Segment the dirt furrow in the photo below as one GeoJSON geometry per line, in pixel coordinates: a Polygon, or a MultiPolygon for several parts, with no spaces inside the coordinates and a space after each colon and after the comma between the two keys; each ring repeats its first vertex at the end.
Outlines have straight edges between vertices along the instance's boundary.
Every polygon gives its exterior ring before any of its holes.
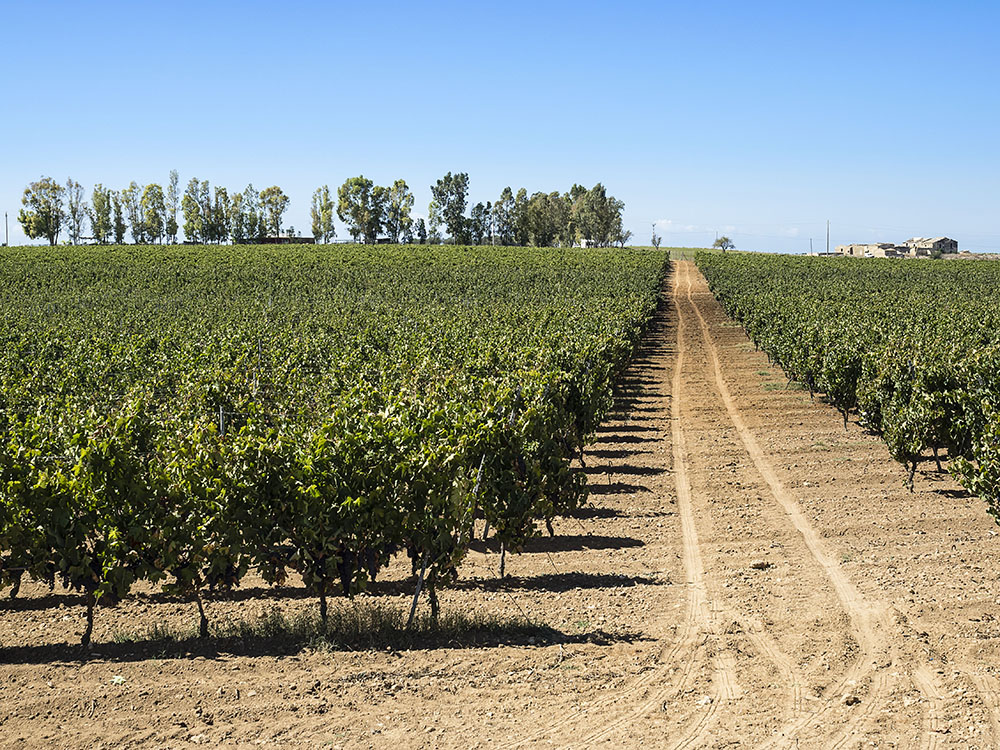
{"type": "MultiPolygon", "coordinates": [[[[752,432],[747,427],[731,396],[722,372],[719,355],[708,324],[693,295],[692,264],[684,262],[682,271],[686,280],[686,296],[699,321],[706,350],[713,369],[715,387],[752,463],[766,483],[774,499],[782,508],[801,537],[813,558],[834,588],[841,605],[851,621],[853,634],[862,653],[835,684],[826,690],[819,704],[805,716],[795,718],[780,731],[776,741],[789,743],[820,721],[823,716],[836,706],[847,686],[855,684],[867,676],[876,666],[875,659],[885,659],[884,668],[892,663],[887,643],[888,617],[885,609],[870,606],[846,576],[840,566],[825,547],[818,533],[805,516],[792,495],[787,491],[752,432]]],[[[879,692],[867,696],[869,701],[880,699],[879,692]]],[[[871,684],[876,691],[881,682],[877,680],[871,684]]]]}
{"type": "MultiPolygon", "coordinates": [[[[750,604],[754,609],[746,609],[748,602],[734,596],[733,578],[743,572],[733,566],[728,554],[713,554],[707,577],[715,582],[716,595],[713,600],[731,624],[726,635],[740,656],[738,661],[731,651],[723,655],[731,667],[726,672],[748,683],[744,710],[720,732],[748,741],[748,726],[755,726],[750,735],[765,728],[758,723],[787,721],[804,713],[807,679],[792,656],[768,630],[759,601],[750,604]],[[772,700],[767,689],[770,683],[783,697],[772,700]],[[773,668],[773,679],[767,672],[773,668]]],[[[696,415],[678,416],[674,423],[675,445],[684,445],[686,432],[714,435],[710,443],[700,447],[697,454],[684,462],[686,468],[692,461],[699,475],[697,494],[697,513],[712,532],[712,545],[745,545],[742,526],[746,525],[745,510],[760,505],[755,499],[758,489],[751,483],[740,482],[733,494],[722,502],[712,478],[720,463],[732,463],[727,457],[742,448],[725,415],[707,395],[712,387],[702,376],[709,364],[687,292],[688,277],[678,274],[674,290],[675,311],[680,341],[687,339],[686,347],[697,352],[683,374],[683,384],[675,377],[675,389],[686,388],[696,395],[696,415]]],[[[787,581],[781,588],[783,593],[794,593],[788,601],[802,599],[812,604],[816,593],[804,591],[823,585],[820,580],[787,581]]],[[[762,520],[766,528],[782,523],[775,517],[762,520]]],[[[691,497],[691,488],[678,489],[678,497],[691,497]]],[[[781,548],[787,546],[774,541],[771,546],[781,548]]],[[[759,534],[763,529],[758,526],[753,530],[759,534]]],[[[786,543],[792,540],[778,534],[786,543]]]]}
{"type": "Polygon", "coordinates": [[[987,708],[992,731],[992,737],[995,746],[1000,747],[1000,679],[993,675],[977,673],[975,669],[964,663],[961,667],[964,674],[973,685],[979,697],[987,708]]]}
{"type": "MultiPolygon", "coordinates": [[[[735,665],[731,656],[722,652],[718,620],[711,602],[692,506],[692,494],[682,413],[686,351],[684,320],[678,310],[674,322],[676,333],[670,407],[673,476],[680,523],[682,555],[687,587],[687,611],[684,636],[672,645],[666,645],[660,656],[662,667],[644,677],[642,684],[650,684],[676,665],[678,657],[682,655],[680,679],[656,686],[648,699],[623,716],[619,716],[597,731],[584,736],[581,745],[586,746],[607,737],[611,732],[645,714],[663,707],[671,697],[682,694],[689,685],[697,654],[699,638],[712,642],[715,672],[712,695],[702,698],[693,718],[674,740],[673,748],[693,747],[709,732],[717,717],[720,702],[731,703],[739,693],[735,675],[735,665]]],[[[675,277],[672,296],[676,304],[676,279],[675,277]]]]}
{"type": "Polygon", "coordinates": [[[709,593],[705,578],[705,571],[693,512],[691,483],[688,472],[688,461],[685,432],[683,426],[684,384],[683,380],[686,350],[684,320],[676,304],[678,279],[675,275],[673,288],[677,342],[672,382],[671,416],[674,477],[677,502],[681,523],[684,564],[692,594],[692,606],[698,623],[717,644],[715,659],[716,669],[715,690],[703,715],[674,747],[679,749],[692,746],[704,736],[715,720],[721,700],[732,703],[738,693],[732,656],[720,652],[722,642],[718,629],[718,620],[714,615],[715,608],[709,604],[709,593]]]}
{"type": "Polygon", "coordinates": [[[805,709],[804,702],[805,678],[795,662],[779,645],[776,640],[756,617],[735,615],[736,619],[745,627],[745,633],[762,657],[769,660],[777,669],[788,691],[785,713],[793,719],[801,715],[805,709]]]}
{"type": "Polygon", "coordinates": [[[921,750],[935,750],[938,746],[939,734],[941,730],[940,717],[943,700],[936,683],[934,676],[926,665],[922,665],[912,671],[911,678],[915,687],[920,691],[926,704],[924,723],[924,730],[921,745],[921,750]]]}

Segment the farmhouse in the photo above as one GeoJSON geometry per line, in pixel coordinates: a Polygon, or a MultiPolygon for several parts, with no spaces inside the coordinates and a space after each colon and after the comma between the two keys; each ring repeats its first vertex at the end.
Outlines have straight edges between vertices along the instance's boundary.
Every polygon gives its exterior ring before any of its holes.
{"type": "Polygon", "coordinates": [[[936,252],[947,253],[958,253],[958,241],[946,237],[928,238],[917,237],[906,241],[903,245],[911,255],[930,255],[936,252]]]}
{"type": "Polygon", "coordinates": [[[836,248],[836,254],[853,257],[915,257],[930,256],[939,253],[958,253],[958,241],[946,237],[928,238],[917,237],[909,240],[899,245],[892,243],[866,243],[842,245],[836,248]]]}
{"type": "Polygon", "coordinates": [[[837,254],[855,257],[897,257],[902,254],[897,246],[892,243],[867,243],[863,244],[853,244],[838,246],[836,249],[837,254]]]}

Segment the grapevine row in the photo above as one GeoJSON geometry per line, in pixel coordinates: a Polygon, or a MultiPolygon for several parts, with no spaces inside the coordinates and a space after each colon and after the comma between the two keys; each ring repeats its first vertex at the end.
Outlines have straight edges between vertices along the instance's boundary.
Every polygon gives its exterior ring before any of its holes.
{"type": "Polygon", "coordinates": [[[198,247],[23,250],[7,254],[0,269],[0,435],[0,582],[17,588],[23,576],[83,591],[89,606],[84,642],[90,639],[95,603],[115,603],[143,580],[196,599],[205,633],[204,593],[236,587],[251,569],[273,584],[295,572],[318,597],[325,618],[328,595],[362,591],[397,552],[407,552],[437,611],[436,588],[451,579],[471,540],[475,518],[484,519],[505,549],[519,550],[541,523],[574,510],[586,497],[585,478],[571,466],[611,405],[611,391],[655,309],[665,256],[644,251],[302,246],[275,248],[198,247]]]}
{"type": "Polygon", "coordinates": [[[882,436],[894,458],[908,466],[911,489],[918,461],[930,452],[940,465],[942,454],[952,459],[949,468],[967,488],[987,501],[993,515],[1000,515],[1000,265],[991,263],[809,258],[750,254],[699,254],[695,257],[712,290],[729,314],[742,324],[752,341],[792,378],[825,395],[842,413],[846,425],[849,414],[856,413],[864,426],[882,436]]]}

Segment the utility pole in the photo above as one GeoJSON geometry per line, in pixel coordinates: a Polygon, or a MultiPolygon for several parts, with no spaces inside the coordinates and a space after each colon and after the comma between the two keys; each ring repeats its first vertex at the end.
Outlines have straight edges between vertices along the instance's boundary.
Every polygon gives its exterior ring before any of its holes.
{"type": "Polygon", "coordinates": [[[9,247],[9,233],[8,216],[7,212],[5,212],[5,247],[9,247]]]}
{"type": "Polygon", "coordinates": [[[827,223],[826,242],[826,254],[829,255],[830,251],[830,222],[828,219],[827,223]]]}
{"type": "Polygon", "coordinates": [[[813,241],[811,237],[810,240],[810,256],[813,252],[813,241]]]}

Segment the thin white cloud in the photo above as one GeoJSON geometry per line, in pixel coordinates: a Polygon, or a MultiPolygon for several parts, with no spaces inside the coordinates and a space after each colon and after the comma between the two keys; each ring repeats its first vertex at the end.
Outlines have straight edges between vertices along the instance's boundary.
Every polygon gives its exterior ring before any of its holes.
{"type": "Polygon", "coordinates": [[[696,225],[688,224],[679,224],[670,219],[658,219],[653,223],[656,229],[664,233],[686,233],[704,231],[696,225]]]}

